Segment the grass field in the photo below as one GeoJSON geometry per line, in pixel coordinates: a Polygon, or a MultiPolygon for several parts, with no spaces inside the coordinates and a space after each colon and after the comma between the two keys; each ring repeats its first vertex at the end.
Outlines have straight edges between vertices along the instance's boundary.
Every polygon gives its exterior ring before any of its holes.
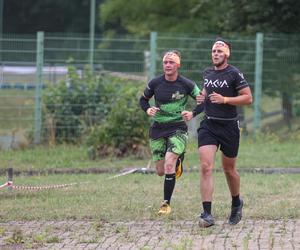
{"type": "MultiPolygon", "coordinates": [[[[67,183],[80,183],[65,189],[57,189],[41,191],[9,191],[1,189],[0,194],[1,203],[0,210],[0,221],[24,220],[94,219],[108,221],[121,221],[153,219],[159,219],[156,213],[162,199],[163,178],[150,174],[133,174],[111,179],[109,174],[89,175],[74,175],[15,177],[14,185],[47,185],[67,183]]],[[[241,179],[242,193],[245,203],[244,216],[249,219],[277,219],[300,218],[300,188],[299,175],[278,175],[242,174],[241,179]]],[[[186,173],[177,182],[172,201],[173,212],[169,219],[174,220],[196,220],[200,212],[199,178],[198,173],[186,173]]],[[[230,208],[230,196],[223,173],[215,173],[215,187],[213,211],[217,219],[225,219],[228,215],[230,208]]],[[[2,176],[0,182],[5,181],[2,176]]]]}
{"type": "MultiPolygon", "coordinates": [[[[45,220],[68,219],[100,219],[111,221],[158,219],[156,211],[162,199],[163,179],[153,174],[132,174],[111,179],[109,179],[123,169],[130,167],[146,167],[150,159],[138,160],[133,157],[128,157],[123,159],[109,158],[92,161],[88,159],[87,148],[72,146],[62,145],[51,148],[47,147],[38,147],[33,149],[14,151],[2,151],[0,157],[2,173],[8,167],[13,167],[15,171],[21,170],[78,169],[96,168],[101,169],[109,169],[115,173],[107,174],[73,174],[25,176],[14,176],[14,185],[38,186],[58,184],[78,183],[66,189],[54,189],[39,191],[26,191],[14,190],[10,193],[6,188],[0,190],[0,221],[19,220],[30,220],[41,219],[45,220]]],[[[300,189],[299,174],[276,174],[272,175],[252,174],[241,171],[241,177],[242,194],[246,203],[245,210],[245,217],[259,219],[300,218],[300,189]]],[[[254,141],[249,138],[242,139],[238,164],[239,169],[300,167],[300,160],[296,149],[300,144],[296,141],[288,141],[280,142],[267,137],[254,141]]],[[[195,219],[200,211],[198,160],[196,141],[191,138],[184,163],[186,171],[181,179],[177,182],[172,204],[175,211],[169,219],[195,219]],[[197,171],[188,171],[192,169],[197,171]]],[[[214,205],[213,209],[217,219],[226,217],[230,208],[230,196],[225,179],[222,173],[214,173],[215,181],[214,205]]],[[[215,169],[221,169],[219,155],[218,155],[215,169]]],[[[6,177],[4,173],[0,178],[0,185],[6,181],[6,177]]],[[[155,167],[152,162],[151,167],[155,167]]]]}
{"type": "MultiPolygon", "coordinates": [[[[113,175],[125,168],[144,167],[151,163],[150,167],[154,169],[154,163],[150,161],[150,156],[143,159],[137,159],[133,156],[120,159],[112,157],[94,160],[88,159],[88,150],[87,146],[57,145],[53,147],[38,146],[30,149],[1,151],[0,158],[0,170],[2,174],[0,178],[0,184],[6,182],[5,170],[11,166],[16,171],[30,171],[35,170],[43,172],[43,175],[31,176],[23,175],[14,177],[14,184],[34,186],[60,184],[77,183],[77,185],[71,186],[66,189],[54,189],[39,191],[9,191],[5,188],[0,190],[0,221],[28,220],[99,219],[106,221],[159,220],[156,214],[157,209],[162,199],[163,179],[153,174],[133,174],[111,179],[113,175]],[[110,174],[92,174],[46,175],[47,170],[63,169],[68,170],[89,169],[91,168],[111,170],[110,174]]],[[[300,218],[300,189],[299,174],[276,174],[272,175],[252,174],[241,171],[242,193],[245,203],[245,217],[256,219],[300,218]]],[[[300,168],[299,145],[300,137],[296,129],[294,134],[281,133],[284,136],[278,136],[270,132],[261,133],[254,141],[252,137],[242,137],[241,142],[238,163],[239,170],[262,168],[300,168]]],[[[196,139],[190,138],[184,163],[186,171],[181,179],[177,182],[172,202],[173,210],[170,220],[195,220],[199,214],[201,205],[199,190],[199,175],[197,170],[199,164],[196,139]]],[[[230,207],[230,196],[225,179],[222,173],[214,173],[215,179],[215,188],[213,210],[217,220],[227,218],[230,207]]],[[[220,161],[220,152],[217,156],[215,169],[222,169],[220,161]]],[[[11,101],[13,106],[14,101],[7,99],[7,104],[11,101]]],[[[33,105],[25,102],[21,105],[33,105]]],[[[3,106],[6,103],[2,97],[3,106]]]]}
{"type": "Polygon", "coordinates": [[[12,89],[6,90],[1,89],[0,92],[0,134],[10,132],[15,129],[21,128],[25,130],[33,128],[34,124],[34,107],[35,103],[34,90],[26,90],[28,91],[12,89]]]}
{"type": "MultiPolygon", "coordinates": [[[[0,155],[0,170],[4,170],[9,167],[13,167],[16,170],[24,171],[33,170],[62,169],[91,168],[110,169],[113,171],[118,171],[124,168],[133,167],[147,167],[150,157],[143,159],[136,159],[133,156],[121,159],[117,159],[112,157],[94,160],[88,159],[88,149],[84,146],[58,145],[54,147],[44,147],[42,146],[30,149],[20,150],[2,151],[0,155]]],[[[299,147],[299,140],[280,141],[266,136],[255,141],[250,138],[243,138],[241,141],[238,163],[238,167],[242,169],[261,168],[281,168],[300,167],[300,158],[296,149],[299,147]]],[[[196,140],[191,138],[188,145],[185,162],[186,170],[197,169],[199,163],[197,149],[197,144],[196,140]]],[[[217,153],[216,168],[220,168],[220,154],[217,153]]],[[[154,167],[153,161],[151,166],[154,167]]]]}

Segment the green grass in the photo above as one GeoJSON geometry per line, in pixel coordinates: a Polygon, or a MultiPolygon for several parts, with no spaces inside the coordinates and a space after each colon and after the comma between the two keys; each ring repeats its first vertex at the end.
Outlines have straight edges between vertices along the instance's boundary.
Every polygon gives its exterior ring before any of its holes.
{"type": "MultiPolygon", "coordinates": [[[[256,140],[256,141],[250,138],[242,138],[241,141],[237,164],[239,169],[269,168],[279,168],[300,167],[300,158],[297,151],[298,150],[294,150],[299,147],[299,141],[278,141],[271,139],[270,140],[266,138],[256,140]]],[[[197,144],[193,139],[188,146],[187,155],[187,160],[191,166],[198,166],[197,144]]],[[[221,168],[221,153],[218,151],[215,164],[216,168],[221,168]]]]}
{"type": "Polygon", "coordinates": [[[15,129],[20,128],[29,130],[33,128],[34,114],[34,90],[26,90],[28,91],[13,89],[0,89],[0,132],[1,134],[9,132],[15,129]]]}
{"type": "MultiPolygon", "coordinates": [[[[73,219],[88,219],[109,221],[152,220],[161,220],[156,214],[158,208],[163,197],[163,178],[149,174],[132,174],[113,179],[109,179],[112,175],[107,174],[95,175],[82,175],[56,175],[27,177],[17,176],[14,180],[14,185],[47,185],[69,183],[75,182],[80,184],[64,189],[57,189],[38,191],[9,191],[5,189],[0,189],[0,221],[25,220],[50,220],[73,219]]],[[[300,188],[299,175],[279,175],[241,174],[241,191],[245,204],[244,215],[246,219],[284,219],[300,217],[300,188]]],[[[177,182],[172,201],[173,212],[169,220],[196,220],[201,208],[199,189],[199,173],[186,173],[177,182]]],[[[215,173],[215,187],[213,207],[213,212],[217,220],[225,220],[229,213],[231,200],[224,175],[220,173],[215,173]]],[[[0,183],[4,182],[5,178],[1,176],[0,183]]]]}
{"type": "Polygon", "coordinates": [[[81,169],[90,168],[109,169],[117,171],[126,167],[146,167],[149,160],[148,159],[142,160],[138,160],[133,157],[123,158],[125,159],[107,158],[95,160],[90,160],[88,157],[88,148],[83,146],[62,145],[58,145],[54,147],[44,147],[42,146],[30,149],[13,151],[15,150],[2,151],[0,155],[0,160],[1,164],[0,169],[5,169],[12,166],[16,170],[37,170],[58,169],[62,169],[66,168],[70,169],[83,168],[81,169]]]}
{"type": "MultiPolygon", "coordinates": [[[[274,97],[263,94],[261,98],[261,110],[260,108],[262,118],[261,123],[262,126],[267,126],[268,124],[276,122],[281,120],[282,119],[282,115],[277,115],[267,118],[263,117],[266,116],[264,115],[271,112],[278,111],[282,109],[281,102],[281,98],[277,97],[274,97]]],[[[254,105],[249,105],[251,106],[244,106],[245,112],[245,119],[253,118],[254,114],[254,105]]],[[[248,124],[247,123],[247,128],[249,131],[253,131],[253,121],[248,124]]]]}
{"type": "MultiPolygon", "coordinates": [[[[14,176],[14,185],[46,185],[70,183],[80,183],[65,189],[55,189],[39,191],[15,191],[10,192],[6,189],[0,189],[0,221],[22,220],[99,219],[106,221],[153,220],[161,220],[156,216],[157,209],[162,199],[163,179],[155,175],[132,174],[113,179],[109,179],[113,174],[94,175],[90,174],[72,175],[14,176]]],[[[53,147],[40,146],[29,149],[19,150],[1,151],[0,158],[2,174],[8,167],[13,167],[15,171],[66,169],[86,169],[90,168],[109,169],[116,172],[129,167],[147,167],[150,158],[137,159],[133,156],[121,159],[112,157],[93,160],[88,159],[88,150],[86,146],[57,145],[53,147]]],[[[245,202],[245,218],[263,219],[294,218],[300,218],[300,188],[299,175],[273,175],[247,174],[241,171],[241,192],[245,202]]],[[[237,164],[239,169],[300,167],[300,159],[298,151],[300,139],[299,131],[296,129],[294,134],[282,133],[284,140],[270,132],[260,134],[255,141],[250,137],[242,137],[241,142],[239,156],[237,164]]],[[[196,172],[185,173],[177,183],[172,202],[173,212],[169,219],[174,220],[195,220],[200,212],[201,204],[199,190],[199,174],[196,172]]],[[[224,220],[228,215],[230,206],[230,196],[223,173],[214,173],[215,179],[215,188],[213,210],[216,219],[224,220]]],[[[197,140],[190,138],[184,163],[186,171],[197,170],[199,165],[197,146],[197,140]]],[[[216,161],[215,169],[221,169],[220,152],[218,152],[216,161]]],[[[0,185],[6,181],[6,175],[1,175],[0,185]]],[[[150,166],[154,168],[153,161],[150,166]]],[[[182,244],[188,245],[189,241],[182,244]]],[[[49,239],[55,241],[58,239],[49,239]]]]}
{"type": "MultiPolygon", "coordinates": [[[[149,164],[150,157],[143,159],[137,159],[133,156],[125,158],[119,159],[113,157],[90,160],[88,157],[88,149],[84,146],[58,145],[54,147],[45,147],[41,146],[30,149],[18,150],[2,151],[0,155],[0,169],[4,170],[10,167],[20,171],[58,169],[85,169],[90,168],[109,169],[114,171],[118,171],[124,168],[133,167],[145,167],[149,164]]],[[[300,167],[300,158],[296,149],[299,147],[299,140],[293,140],[281,141],[271,137],[265,136],[263,138],[259,138],[255,141],[250,138],[242,138],[241,142],[239,155],[237,164],[239,169],[270,168],[281,168],[300,167]]],[[[192,169],[197,169],[199,165],[197,144],[196,140],[191,138],[188,145],[184,164],[187,170],[192,169]]],[[[220,158],[220,151],[217,155],[215,167],[217,169],[221,167],[220,158]]],[[[150,166],[154,167],[153,161],[150,166]]]]}

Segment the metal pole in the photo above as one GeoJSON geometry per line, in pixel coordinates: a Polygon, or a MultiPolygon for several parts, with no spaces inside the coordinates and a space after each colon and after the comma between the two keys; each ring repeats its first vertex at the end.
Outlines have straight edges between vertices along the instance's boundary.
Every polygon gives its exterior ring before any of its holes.
{"type": "Polygon", "coordinates": [[[42,121],[41,120],[41,104],[42,106],[41,97],[41,91],[43,83],[43,72],[44,52],[44,32],[38,32],[37,35],[37,42],[36,63],[36,74],[35,95],[35,124],[34,139],[34,143],[36,144],[40,143],[41,133],[41,125],[42,121]]]}
{"type": "Polygon", "coordinates": [[[90,7],[90,34],[89,43],[90,41],[89,48],[89,63],[92,71],[93,71],[94,65],[94,47],[95,29],[95,0],[91,0],[90,7]]]}
{"type": "Polygon", "coordinates": [[[157,48],[157,32],[151,32],[150,37],[150,67],[149,74],[148,78],[151,79],[154,77],[155,77],[156,71],[156,66],[157,48]]]}
{"type": "Polygon", "coordinates": [[[3,10],[4,0],[0,0],[0,31],[2,37],[3,27],[3,10]]]}
{"type": "Polygon", "coordinates": [[[0,61],[2,61],[2,46],[3,30],[3,10],[4,0],[0,0],[0,61]]]}
{"type": "Polygon", "coordinates": [[[261,105],[262,85],[262,79],[263,59],[263,33],[257,33],[256,36],[256,53],[255,74],[255,78],[254,99],[254,139],[256,136],[256,131],[260,129],[261,123],[261,105]]]}
{"type": "MultiPolygon", "coordinates": [[[[7,171],[8,174],[7,179],[8,177],[8,182],[13,182],[13,168],[8,168],[7,171]]],[[[12,186],[10,185],[8,186],[8,190],[12,191],[10,190],[12,190],[12,186]]]]}

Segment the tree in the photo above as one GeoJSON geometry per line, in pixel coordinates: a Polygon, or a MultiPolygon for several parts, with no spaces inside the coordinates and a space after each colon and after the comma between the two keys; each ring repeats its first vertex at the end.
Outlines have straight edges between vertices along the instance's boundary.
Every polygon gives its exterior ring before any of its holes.
{"type": "Polygon", "coordinates": [[[228,9],[225,13],[227,21],[222,24],[222,29],[227,32],[236,32],[249,35],[257,32],[272,33],[296,33],[300,31],[300,21],[299,17],[300,13],[300,2],[297,0],[254,0],[250,1],[246,0],[237,1],[231,0],[228,3],[228,9]]]}
{"type": "Polygon", "coordinates": [[[222,16],[223,10],[226,6],[228,1],[204,0],[187,0],[183,2],[179,0],[168,1],[160,0],[128,0],[125,5],[123,0],[109,0],[101,4],[100,11],[101,20],[103,25],[103,29],[107,31],[118,32],[122,31],[141,36],[147,35],[152,31],[175,33],[195,33],[199,34],[204,33],[220,33],[221,31],[220,27],[223,20],[222,16]]]}
{"type": "MultiPolygon", "coordinates": [[[[90,0],[45,0],[41,1],[31,0],[22,1],[16,0],[4,0],[3,21],[3,33],[7,33],[30,34],[38,32],[36,31],[57,32],[88,33],[89,29],[90,4],[90,0]]],[[[95,26],[96,32],[101,32],[100,24],[95,26]]],[[[95,1],[99,4],[103,1],[102,0],[95,1]]]]}

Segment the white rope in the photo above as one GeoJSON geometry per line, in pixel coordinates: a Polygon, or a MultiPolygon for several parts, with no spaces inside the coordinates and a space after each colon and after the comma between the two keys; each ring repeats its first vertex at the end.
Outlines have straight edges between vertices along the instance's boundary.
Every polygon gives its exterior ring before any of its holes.
{"type": "MultiPolygon", "coordinates": [[[[13,182],[10,181],[0,186],[0,188],[9,187],[15,190],[26,190],[35,191],[51,189],[55,189],[64,188],[75,185],[79,184],[83,184],[82,183],[78,183],[60,184],[53,185],[41,186],[33,186],[17,185],[13,185],[13,182]]],[[[85,183],[87,183],[86,181],[85,183]]]]}
{"type": "Polygon", "coordinates": [[[22,185],[18,186],[19,185],[14,185],[13,184],[12,189],[21,190],[40,190],[55,189],[64,188],[74,185],[78,184],[76,183],[72,183],[68,184],[59,184],[55,185],[41,186],[26,186],[22,185]]]}
{"type": "Polygon", "coordinates": [[[139,170],[136,168],[129,170],[124,172],[120,174],[118,174],[108,178],[108,179],[112,179],[122,176],[130,174],[135,172],[139,170]]]}

